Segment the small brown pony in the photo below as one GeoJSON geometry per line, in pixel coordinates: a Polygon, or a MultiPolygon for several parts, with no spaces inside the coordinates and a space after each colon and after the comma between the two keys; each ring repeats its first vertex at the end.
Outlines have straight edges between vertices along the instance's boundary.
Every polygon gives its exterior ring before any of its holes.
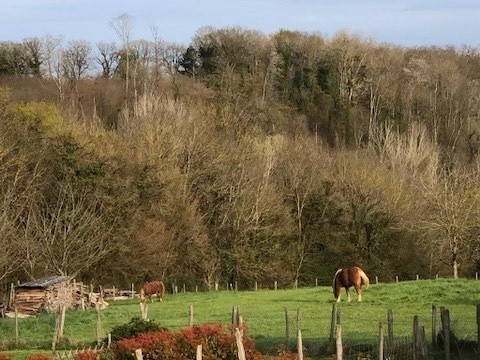
{"type": "Polygon", "coordinates": [[[153,302],[152,297],[152,295],[156,294],[158,300],[162,302],[165,289],[165,287],[162,281],[154,281],[152,282],[147,282],[143,284],[142,289],[144,296],[149,297],[150,301],[153,302]]]}
{"type": "Polygon", "coordinates": [[[364,285],[368,287],[369,283],[369,279],[365,273],[357,266],[343,269],[338,269],[335,274],[333,280],[333,292],[335,300],[340,303],[340,291],[342,287],[345,288],[347,296],[347,301],[350,302],[351,300],[349,292],[349,288],[353,285],[355,289],[357,294],[358,301],[361,301],[362,297],[361,290],[361,286],[364,285]]]}

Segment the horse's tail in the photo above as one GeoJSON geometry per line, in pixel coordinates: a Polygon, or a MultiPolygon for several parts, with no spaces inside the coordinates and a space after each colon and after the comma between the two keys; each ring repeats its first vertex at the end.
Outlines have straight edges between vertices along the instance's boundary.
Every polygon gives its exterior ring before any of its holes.
{"type": "Polygon", "coordinates": [[[358,268],[358,271],[362,281],[362,284],[365,285],[365,288],[368,288],[369,284],[369,279],[365,273],[362,269],[358,268]]]}
{"type": "Polygon", "coordinates": [[[163,282],[161,281],[157,282],[159,283],[158,286],[159,284],[159,289],[160,297],[163,298],[165,291],[165,287],[163,282]]]}

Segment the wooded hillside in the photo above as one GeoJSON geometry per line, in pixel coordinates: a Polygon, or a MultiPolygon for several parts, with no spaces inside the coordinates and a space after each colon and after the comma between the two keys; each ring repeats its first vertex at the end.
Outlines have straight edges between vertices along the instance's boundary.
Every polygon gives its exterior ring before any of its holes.
{"type": "Polygon", "coordinates": [[[129,18],[121,16],[114,21],[121,44],[90,44],[82,40],[65,44],[56,37],[26,39],[21,43],[0,42],[0,232],[1,236],[0,277],[3,283],[54,274],[75,276],[80,280],[121,285],[152,279],[206,285],[238,281],[240,287],[251,287],[254,282],[273,284],[312,283],[315,277],[330,279],[338,267],[356,265],[390,279],[398,275],[404,277],[445,275],[457,277],[474,275],[480,261],[480,57],[479,48],[407,48],[378,43],[346,32],[329,37],[285,30],[269,35],[241,28],[200,29],[188,48],[162,41],[154,31],[151,40],[130,40],[129,18]]]}

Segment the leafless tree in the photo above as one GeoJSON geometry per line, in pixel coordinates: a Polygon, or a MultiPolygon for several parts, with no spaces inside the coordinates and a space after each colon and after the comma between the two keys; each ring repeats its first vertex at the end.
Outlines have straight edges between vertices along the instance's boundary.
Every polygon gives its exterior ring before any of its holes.
{"type": "Polygon", "coordinates": [[[44,260],[48,269],[62,275],[74,276],[91,266],[96,264],[113,250],[110,235],[113,229],[105,215],[100,209],[100,203],[89,195],[87,191],[78,190],[71,182],[61,185],[56,201],[52,203],[45,201],[38,210],[35,219],[44,260]]]}
{"type": "Polygon", "coordinates": [[[91,47],[88,42],[84,41],[70,41],[67,46],[63,53],[63,70],[65,75],[71,82],[75,82],[83,76],[84,76],[90,67],[90,63],[91,47]]]}
{"type": "Polygon", "coordinates": [[[126,83],[125,87],[126,91],[126,95],[128,96],[129,88],[130,64],[130,52],[131,32],[134,26],[133,22],[133,18],[127,13],[123,13],[110,21],[110,25],[117,35],[121,41],[126,58],[126,83]]]}
{"type": "Polygon", "coordinates": [[[423,214],[418,223],[428,236],[428,244],[433,253],[434,257],[451,267],[454,279],[459,277],[460,261],[478,260],[480,249],[478,238],[480,211],[480,173],[476,170],[456,169],[447,171],[442,171],[436,183],[427,183],[424,187],[423,214]]]}
{"type": "Polygon", "coordinates": [[[44,61],[43,66],[46,73],[47,77],[55,82],[57,89],[57,95],[60,101],[63,101],[65,96],[64,90],[65,84],[65,78],[63,75],[62,62],[63,54],[63,50],[61,45],[63,40],[62,37],[47,36],[43,39],[44,57],[44,61]]]}
{"type": "Polygon", "coordinates": [[[97,51],[96,61],[102,68],[102,77],[106,79],[111,78],[114,74],[118,65],[119,56],[119,52],[116,44],[113,42],[108,43],[104,42],[100,42],[96,45],[97,51]]]}

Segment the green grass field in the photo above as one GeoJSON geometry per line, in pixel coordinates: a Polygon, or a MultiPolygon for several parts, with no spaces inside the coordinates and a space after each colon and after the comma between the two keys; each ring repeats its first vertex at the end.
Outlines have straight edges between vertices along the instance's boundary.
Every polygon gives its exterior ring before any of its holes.
{"type": "MultiPolygon", "coordinates": [[[[231,291],[167,294],[162,302],[148,303],[148,317],[168,329],[179,329],[188,325],[189,305],[193,305],[194,323],[230,323],[232,306],[239,306],[241,314],[249,329],[249,334],[255,341],[257,347],[264,353],[274,351],[277,345],[286,343],[285,326],[285,309],[289,310],[290,344],[294,344],[297,308],[300,314],[299,323],[305,347],[311,351],[327,341],[329,335],[333,298],[330,286],[284,290],[231,291]]],[[[475,340],[477,336],[476,305],[480,303],[480,281],[470,280],[451,280],[439,279],[372,285],[363,292],[363,301],[358,303],[353,289],[351,289],[353,301],[346,304],[344,291],[339,307],[341,316],[342,334],[345,343],[376,343],[379,321],[386,322],[388,308],[394,312],[394,336],[411,336],[413,316],[417,314],[421,326],[425,326],[427,341],[431,340],[431,314],[432,304],[449,309],[454,333],[460,339],[475,340]]],[[[51,344],[55,320],[52,314],[43,314],[35,318],[19,319],[19,347],[23,349],[47,349],[51,344]]],[[[72,346],[88,346],[96,341],[96,315],[93,309],[85,311],[77,310],[67,311],[64,336],[72,346]]],[[[107,334],[115,325],[127,323],[133,316],[140,316],[139,299],[110,302],[110,306],[101,312],[103,332],[107,334]]],[[[15,345],[15,319],[0,319],[0,347],[12,349],[15,345]]],[[[440,319],[436,328],[440,327],[440,319]]]]}

